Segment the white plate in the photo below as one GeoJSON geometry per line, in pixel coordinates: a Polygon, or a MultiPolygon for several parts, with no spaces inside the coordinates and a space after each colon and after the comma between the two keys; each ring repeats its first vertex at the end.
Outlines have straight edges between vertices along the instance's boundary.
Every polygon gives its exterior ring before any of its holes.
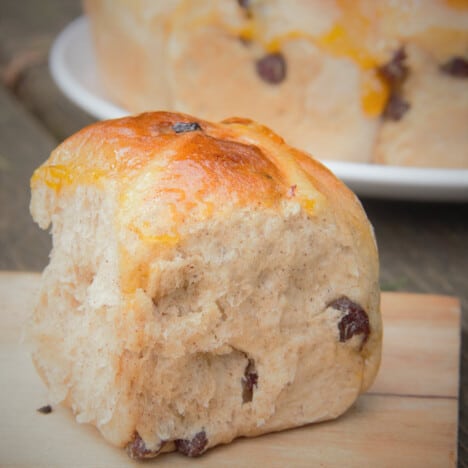
{"type": "MultiPolygon", "coordinates": [[[[468,201],[468,169],[432,169],[408,168],[344,162],[327,162],[326,165],[360,196],[368,196],[384,198],[415,200],[427,200],[468,201]]],[[[51,50],[50,65],[52,76],[62,91],[76,104],[97,118],[101,119],[118,118],[129,113],[115,104],[107,97],[98,77],[88,21],[85,17],[80,17],[71,23],[57,38],[51,50]]]]}

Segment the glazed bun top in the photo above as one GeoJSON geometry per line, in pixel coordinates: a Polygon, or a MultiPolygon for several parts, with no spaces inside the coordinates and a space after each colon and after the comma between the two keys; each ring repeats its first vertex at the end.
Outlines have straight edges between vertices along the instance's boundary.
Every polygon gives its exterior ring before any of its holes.
{"type": "MultiPolygon", "coordinates": [[[[31,188],[44,187],[55,196],[62,196],[82,185],[91,185],[104,188],[106,184],[133,195],[127,200],[121,199],[132,210],[131,202],[137,204],[140,211],[143,204],[161,202],[172,205],[179,214],[205,216],[235,206],[256,205],[273,209],[285,199],[297,201],[311,216],[316,215],[328,205],[345,203],[347,211],[359,217],[361,208],[354,194],[325,167],[305,153],[291,147],[280,137],[268,128],[248,119],[231,118],[219,123],[212,123],[184,114],[164,112],[153,112],[130,117],[96,123],[83,129],[62,143],[33,175],[31,188]]],[[[41,225],[48,224],[49,220],[42,220],[41,225]]]]}

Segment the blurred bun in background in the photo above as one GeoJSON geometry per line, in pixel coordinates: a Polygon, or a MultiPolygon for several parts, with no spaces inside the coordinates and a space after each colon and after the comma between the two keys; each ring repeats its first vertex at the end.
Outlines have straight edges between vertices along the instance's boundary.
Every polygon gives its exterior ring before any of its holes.
{"type": "Polygon", "coordinates": [[[262,121],[284,136],[288,142],[309,152],[318,158],[408,166],[461,168],[468,167],[468,3],[464,0],[370,0],[350,1],[297,0],[286,2],[275,0],[181,0],[168,2],[148,0],[85,0],[85,9],[91,21],[100,74],[110,98],[132,112],[156,109],[178,110],[216,121],[235,114],[262,121]]]}

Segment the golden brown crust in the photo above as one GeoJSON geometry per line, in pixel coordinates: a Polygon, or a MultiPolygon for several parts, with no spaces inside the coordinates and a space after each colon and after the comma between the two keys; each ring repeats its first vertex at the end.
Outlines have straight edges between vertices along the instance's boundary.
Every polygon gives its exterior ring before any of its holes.
{"type": "Polygon", "coordinates": [[[164,112],[151,112],[136,116],[96,123],[82,130],[62,143],[33,175],[32,185],[43,184],[58,193],[72,189],[80,184],[100,184],[107,180],[121,185],[132,184],[143,172],[152,172],[154,176],[153,188],[147,190],[147,195],[177,201],[188,209],[193,202],[214,201],[220,206],[225,202],[236,205],[252,203],[272,206],[282,198],[296,197],[311,214],[323,197],[338,192],[350,200],[355,198],[324,166],[286,144],[281,138],[269,129],[248,119],[234,118],[215,124],[184,114],[164,112]],[[197,123],[200,129],[177,133],[173,125],[181,123],[197,123]]]}

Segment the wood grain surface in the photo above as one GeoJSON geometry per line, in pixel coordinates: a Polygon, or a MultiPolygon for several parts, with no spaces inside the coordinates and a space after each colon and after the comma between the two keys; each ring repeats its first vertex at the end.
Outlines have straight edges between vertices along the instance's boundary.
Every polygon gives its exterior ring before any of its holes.
{"type": "MultiPolygon", "coordinates": [[[[451,297],[394,293],[385,293],[383,297],[384,343],[382,364],[377,380],[367,394],[361,396],[346,414],[335,420],[251,439],[240,439],[229,445],[215,448],[198,459],[188,459],[178,454],[161,455],[153,463],[181,467],[254,467],[258,466],[279,467],[321,466],[326,467],[450,467],[456,464],[458,362],[459,350],[459,302],[451,297]]],[[[122,450],[109,446],[91,426],[77,424],[69,410],[57,406],[48,416],[35,411],[48,402],[46,390],[35,373],[26,344],[21,343],[22,326],[31,310],[39,282],[39,274],[0,272],[0,320],[3,325],[0,329],[0,372],[9,377],[0,388],[0,410],[2,417],[0,428],[0,465],[20,467],[110,467],[136,466],[122,450]]]]}

